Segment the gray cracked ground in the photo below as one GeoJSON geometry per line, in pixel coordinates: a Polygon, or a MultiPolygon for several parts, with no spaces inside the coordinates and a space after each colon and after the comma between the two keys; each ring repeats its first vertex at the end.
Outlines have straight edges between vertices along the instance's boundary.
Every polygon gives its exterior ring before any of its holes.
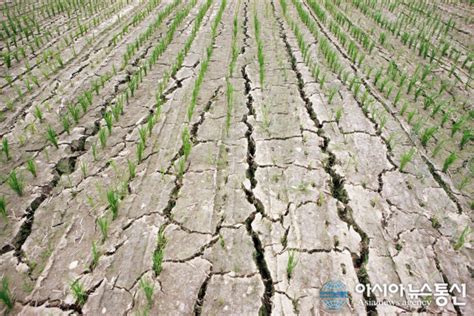
{"type": "MultiPolygon", "coordinates": [[[[219,18],[220,1],[165,1],[145,3],[138,1],[114,1],[108,12],[94,12],[97,22],[85,37],[78,35],[73,48],[64,49],[65,66],[20,99],[13,87],[2,86],[2,100],[14,99],[17,105],[12,111],[2,107],[1,134],[10,141],[11,160],[2,158],[0,193],[7,200],[7,218],[0,218],[0,276],[7,278],[14,301],[12,314],[30,315],[69,314],[103,315],[250,314],[301,315],[326,313],[318,291],[331,278],[343,281],[351,295],[343,311],[351,314],[377,313],[383,315],[418,313],[473,314],[473,254],[469,236],[460,248],[457,244],[464,228],[472,226],[472,185],[457,186],[472,155],[472,143],[460,153],[454,173],[441,173],[442,161],[430,156],[430,146],[424,149],[408,130],[406,119],[393,109],[393,100],[379,93],[369,81],[363,90],[374,97],[373,112],[368,113],[338,73],[333,72],[318,49],[318,41],[299,18],[294,1],[228,1],[213,35],[211,27],[219,18]],[[404,298],[394,305],[365,306],[362,301],[398,299],[395,295],[370,298],[354,291],[357,283],[431,285],[439,283],[467,284],[467,298],[451,293],[445,308],[432,303],[424,307],[404,305],[404,298]],[[87,111],[67,134],[59,119],[91,83],[106,74],[110,74],[87,111]],[[107,125],[103,116],[130,87],[133,76],[140,73],[140,84],[129,98],[104,147],[100,146],[99,128],[107,125]],[[164,40],[177,12],[187,12],[153,66],[142,72],[157,44],[164,40]],[[158,118],[148,133],[141,161],[137,163],[134,177],[129,177],[129,161],[135,162],[142,132],[151,114],[158,118]],[[163,88],[161,110],[157,116],[155,95],[183,51],[188,39],[192,39],[177,70],[163,88]],[[23,196],[18,196],[9,188],[5,177],[15,168],[26,182],[23,196]],[[326,83],[337,86],[337,105],[328,102],[327,90],[315,76],[310,66],[316,64],[325,75],[326,83]],[[117,218],[113,220],[106,192],[112,188],[121,192],[117,218]],[[261,83],[255,17],[264,48],[264,79],[261,83]],[[403,172],[399,169],[400,156],[414,145],[420,147],[403,172]],[[48,125],[57,129],[59,148],[52,147],[44,137],[48,125]],[[28,173],[24,164],[32,156],[37,163],[37,177],[28,173]],[[70,288],[75,280],[83,287],[84,298],[81,303],[70,288]],[[107,238],[103,238],[97,222],[107,217],[109,225],[107,238]],[[189,131],[191,152],[186,158],[182,130],[189,131]],[[153,258],[159,249],[163,256],[159,273],[154,269],[153,258]],[[130,46],[140,41],[124,68],[121,63],[130,46]],[[194,111],[190,117],[187,109],[199,80],[194,111]],[[150,302],[144,293],[144,281],[154,290],[150,302]],[[44,118],[39,122],[34,114],[36,105],[44,110],[44,118]],[[300,48],[301,38],[309,45],[306,58],[300,48]],[[207,70],[200,79],[200,70],[209,55],[207,70]],[[288,272],[289,257],[297,260],[293,270],[288,272]],[[95,261],[91,249],[94,244],[100,256],[95,261]],[[201,8],[204,15],[200,24],[195,24],[201,8]],[[164,246],[157,245],[158,235],[166,239],[164,246]],[[228,72],[235,47],[233,73],[228,72]],[[455,299],[467,301],[465,306],[454,305],[455,299]],[[302,30],[300,39],[294,34],[295,26],[302,30]],[[163,20],[150,28],[161,12],[163,20]],[[384,129],[380,127],[379,117],[385,117],[384,129]],[[397,146],[391,142],[396,133],[397,146]],[[233,91],[229,102],[229,84],[233,91]]],[[[354,74],[362,71],[345,54],[339,40],[320,22],[320,31],[339,54],[340,61],[354,74]]],[[[39,21],[47,31],[64,28],[68,17],[64,14],[39,21]]],[[[462,23],[457,6],[438,3],[441,11],[462,23]]],[[[359,27],[378,26],[360,19],[361,12],[347,7],[336,8],[358,18],[359,27]]],[[[17,62],[9,72],[20,87],[24,64],[17,62]]],[[[389,48],[377,45],[373,62],[382,63],[389,48]]],[[[471,86],[452,90],[456,96],[473,95],[471,86]]],[[[404,53],[395,59],[409,70],[414,67],[404,53]]],[[[452,35],[462,51],[466,33],[452,35]]],[[[63,48],[58,36],[43,47],[63,48]]],[[[316,20],[308,0],[301,8],[316,20]]],[[[73,12],[87,21],[93,21],[78,10],[73,12]]],[[[467,78],[465,69],[459,69],[458,77],[467,78]]],[[[32,71],[39,76],[40,62],[32,71]]],[[[0,312],[7,312],[7,307],[0,304],[0,312]]]]}

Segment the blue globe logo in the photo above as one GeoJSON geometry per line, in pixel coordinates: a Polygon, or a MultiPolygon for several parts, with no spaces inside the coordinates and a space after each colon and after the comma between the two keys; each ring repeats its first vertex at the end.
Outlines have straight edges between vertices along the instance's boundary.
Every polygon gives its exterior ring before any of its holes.
{"type": "Polygon", "coordinates": [[[348,292],[346,287],[344,283],[338,280],[333,280],[326,282],[323,286],[320,291],[320,297],[323,303],[324,309],[328,311],[338,311],[342,309],[347,302],[348,296],[348,292]]]}

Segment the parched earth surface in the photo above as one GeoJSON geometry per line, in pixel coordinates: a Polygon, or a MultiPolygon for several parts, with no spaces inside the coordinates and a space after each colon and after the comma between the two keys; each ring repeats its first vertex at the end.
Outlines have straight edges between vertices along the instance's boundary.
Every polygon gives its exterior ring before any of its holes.
{"type": "Polygon", "coordinates": [[[474,315],[473,253],[470,235],[474,189],[472,182],[472,137],[461,147],[462,136],[472,130],[472,20],[474,9],[468,2],[375,1],[365,8],[360,1],[276,1],[158,0],[42,1],[2,1],[2,22],[12,32],[7,15],[17,17],[21,25],[34,25],[30,37],[2,33],[1,52],[17,52],[8,66],[4,56],[1,68],[0,134],[8,143],[8,155],[2,144],[0,197],[6,202],[6,215],[0,214],[0,275],[8,284],[13,307],[0,303],[0,312],[25,315],[85,314],[90,315],[265,314],[285,315],[326,313],[319,291],[328,280],[342,280],[350,293],[343,313],[392,315],[418,312],[474,315]],[[423,307],[407,304],[407,298],[392,293],[368,295],[354,290],[358,284],[410,284],[417,288],[438,283],[467,285],[466,296],[451,290],[445,306],[438,306],[431,294],[423,307]],[[408,46],[390,27],[415,38],[421,28],[426,26],[432,48],[425,59],[416,44],[408,46]],[[424,143],[420,135],[446,117],[444,124],[424,143]],[[12,171],[24,186],[21,195],[12,190],[12,171]],[[443,171],[446,159],[453,151],[458,158],[443,171]],[[365,301],[381,302],[393,300],[394,304],[366,306],[365,301]],[[401,167],[403,156],[413,150],[411,159],[401,167]],[[461,122],[463,127],[452,135],[453,126],[461,122]],[[355,59],[350,42],[360,51],[355,59]],[[154,289],[150,297],[145,296],[145,287],[154,289]],[[440,53],[445,42],[450,42],[449,50],[440,53]],[[412,91],[407,92],[407,83],[414,79],[412,91]],[[373,79],[380,68],[382,79],[373,79]]]}

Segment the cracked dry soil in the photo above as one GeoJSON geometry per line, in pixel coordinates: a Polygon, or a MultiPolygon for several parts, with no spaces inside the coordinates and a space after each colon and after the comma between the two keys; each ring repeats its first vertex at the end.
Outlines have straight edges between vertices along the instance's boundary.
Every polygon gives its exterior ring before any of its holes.
{"type": "MultiPolygon", "coordinates": [[[[51,1],[5,1],[1,12],[14,17],[28,16],[38,28],[40,43],[28,46],[28,38],[14,38],[3,32],[1,51],[29,47],[7,66],[5,56],[2,62],[0,134],[3,138],[0,171],[0,195],[7,211],[0,215],[0,277],[9,284],[1,284],[0,313],[15,315],[261,315],[328,314],[328,309],[319,292],[328,280],[342,280],[349,294],[340,312],[347,314],[393,315],[414,313],[474,315],[473,253],[471,241],[473,186],[464,180],[472,176],[472,140],[467,141],[449,172],[442,172],[444,157],[457,148],[461,135],[455,134],[453,144],[440,140],[447,130],[440,129],[428,145],[423,145],[399,106],[372,78],[377,67],[386,67],[392,60],[409,75],[420,76],[421,70],[412,63],[431,64],[402,45],[399,38],[386,33],[388,44],[379,43],[379,35],[388,25],[372,20],[376,9],[389,20],[403,15],[407,33],[417,26],[414,11],[429,22],[434,16],[422,14],[422,1],[379,1],[363,10],[359,1],[233,0],[126,0],[90,1],[83,7],[51,6],[51,1]],[[407,297],[354,291],[357,284],[380,285],[466,284],[466,295],[451,291],[444,306],[437,305],[432,294],[422,305],[409,305],[407,297]],[[345,42],[352,41],[362,52],[361,33],[376,45],[366,53],[365,62],[353,60],[345,42]],[[24,187],[19,195],[11,188],[11,174],[15,171],[24,187]],[[400,168],[400,158],[413,147],[417,149],[405,168],[400,168]],[[325,42],[337,57],[331,61],[323,53],[325,42]],[[55,131],[56,144],[48,136],[48,128],[55,131]],[[345,41],[335,30],[345,31],[345,41]]],[[[435,0],[432,5],[447,29],[444,39],[449,38],[461,57],[471,56],[472,31],[465,29],[474,10],[467,2],[455,4],[435,0]]],[[[453,71],[453,56],[441,56],[428,77],[432,85],[417,82],[425,99],[452,75],[459,81],[440,94],[459,99],[472,97],[471,75],[472,59],[453,71]]],[[[436,117],[423,113],[423,104],[401,95],[428,124],[436,117]]],[[[447,124],[453,124],[470,109],[458,108],[447,124]]],[[[472,126],[472,114],[463,125],[472,126]]]]}

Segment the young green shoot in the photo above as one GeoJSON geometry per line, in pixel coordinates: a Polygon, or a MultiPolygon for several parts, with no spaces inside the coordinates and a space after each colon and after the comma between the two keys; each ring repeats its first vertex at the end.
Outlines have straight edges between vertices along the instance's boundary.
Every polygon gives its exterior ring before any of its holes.
{"type": "Polygon", "coordinates": [[[474,135],[473,135],[471,130],[465,130],[464,129],[463,134],[460,144],[460,149],[463,150],[466,144],[474,140],[474,135]]]}
{"type": "Polygon", "coordinates": [[[85,302],[87,298],[87,295],[85,290],[79,280],[75,280],[77,281],[72,282],[70,286],[70,288],[74,297],[75,298],[78,305],[82,306],[85,302]]]}
{"type": "Polygon", "coordinates": [[[99,227],[101,234],[102,238],[101,241],[103,244],[108,237],[109,224],[108,219],[104,216],[97,219],[97,224],[99,227]]]}
{"type": "Polygon", "coordinates": [[[445,159],[442,170],[445,174],[446,173],[448,169],[457,159],[458,158],[455,152],[453,152],[445,159]]]}
{"type": "Polygon", "coordinates": [[[400,171],[403,171],[405,167],[412,159],[416,151],[415,148],[411,148],[411,149],[404,153],[402,155],[400,159],[400,171]]]}
{"type": "Polygon", "coordinates": [[[12,170],[7,180],[8,184],[13,191],[17,193],[18,196],[23,196],[24,184],[23,179],[17,175],[16,171],[14,170],[12,170]]]}
{"type": "Polygon", "coordinates": [[[43,114],[41,110],[38,106],[35,106],[33,114],[35,118],[36,118],[41,122],[42,122],[44,117],[43,118],[43,114]]]}
{"type": "Polygon", "coordinates": [[[182,157],[178,160],[177,167],[177,174],[179,179],[181,179],[183,176],[185,171],[186,165],[186,159],[183,157],[182,157]]]}
{"type": "Polygon", "coordinates": [[[334,87],[330,89],[328,97],[328,104],[332,104],[333,99],[336,94],[338,90],[338,88],[336,87],[334,87]]]}
{"type": "Polygon", "coordinates": [[[147,128],[145,127],[140,127],[138,130],[139,134],[140,142],[144,144],[144,145],[146,144],[147,132],[147,128]]]}
{"type": "Polygon", "coordinates": [[[11,291],[10,292],[8,281],[6,277],[2,277],[2,285],[0,289],[0,299],[7,308],[7,312],[13,309],[14,304],[14,300],[11,291]]]}
{"type": "Polygon", "coordinates": [[[143,158],[143,154],[145,149],[144,143],[140,140],[137,145],[136,153],[137,157],[138,164],[139,162],[140,164],[143,158]]]}
{"type": "Polygon", "coordinates": [[[69,136],[70,133],[71,123],[67,115],[65,115],[61,117],[61,121],[63,128],[69,136]]]}
{"type": "Polygon", "coordinates": [[[129,160],[127,160],[127,163],[129,175],[129,180],[132,180],[136,175],[136,164],[133,162],[129,160]]]}
{"type": "Polygon", "coordinates": [[[111,112],[106,112],[104,115],[104,118],[106,125],[110,136],[112,132],[113,120],[113,116],[111,112]]]}
{"type": "Polygon", "coordinates": [[[149,281],[143,277],[142,277],[139,284],[146,298],[149,309],[153,304],[154,285],[149,281]]]}
{"type": "Polygon", "coordinates": [[[164,231],[164,227],[161,227],[158,233],[157,242],[157,246],[153,254],[153,271],[154,271],[156,276],[157,276],[161,273],[162,269],[162,263],[164,255],[164,249],[167,243],[167,239],[166,239],[164,231]]]}
{"type": "Polygon", "coordinates": [[[37,177],[36,164],[34,160],[30,158],[30,159],[27,160],[27,165],[26,167],[29,172],[36,178],[37,177]]]}
{"type": "Polygon", "coordinates": [[[182,140],[183,152],[185,160],[187,160],[189,156],[191,149],[191,144],[189,131],[187,127],[185,127],[182,133],[182,140]]]}
{"type": "Polygon", "coordinates": [[[112,220],[114,220],[117,218],[118,214],[118,210],[120,198],[118,193],[114,190],[110,190],[108,191],[107,192],[107,196],[108,206],[112,213],[112,220]]]}
{"type": "Polygon", "coordinates": [[[96,242],[94,241],[93,240],[91,250],[92,256],[91,269],[94,269],[97,265],[101,254],[97,248],[96,242]]]}
{"type": "Polygon", "coordinates": [[[438,128],[433,126],[433,127],[426,128],[423,133],[421,137],[421,142],[424,148],[425,147],[426,147],[428,142],[433,136],[436,132],[437,132],[438,128]]]}
{"type": "Polygon", "coordinates": [[[98,136],[100,144],[102,149],[105,149],[107,142],[107,132],[105,128],[101,128],[99,131],[98,136]]]}
{"type": "Polygon", "coordinates": [[[470,227],[467,225],[462,232],[454,246],[454,250],[458,251],[459,250],[463,247],[466,241],[466,239],[470,234],[472,232],[470,227]]]}
{"type": "Polygon", "coordinates": [[[3,137],[2,142],[2,150],[5,155],[7,160],[9,160],[11,159],[8,140],[6,137],[3,137]]]}
{"type": "Polygon", "coordinates": [[[343,111],[343,109],[342,108],[338,108],[336,111],[335,115],[335,119],[337,123],[339,123],[342,117],[343,111]]]}
{"type": "Polygon", "coordinates": [[[7,219],[7,215],[6,202],[5,198],[2,195],[0,198],[0,216],[1,216],[5,219],[7,219]]]}
{"type": "Polygon", "coordinates": [[[287,265],[287,275],[288,279],[291,279],[293,275],[294,270],[297,264],[297,260],[295,256],[295,252],[291,251],[290,250],[287,265]]]}
{"type": "Polygon", "coordinates": [[[57,149],[58,147],[58,143],[56,131],[50,126],[48,126],[47,130],[47,134],[46,136],[48,141],[57,149]]]}

